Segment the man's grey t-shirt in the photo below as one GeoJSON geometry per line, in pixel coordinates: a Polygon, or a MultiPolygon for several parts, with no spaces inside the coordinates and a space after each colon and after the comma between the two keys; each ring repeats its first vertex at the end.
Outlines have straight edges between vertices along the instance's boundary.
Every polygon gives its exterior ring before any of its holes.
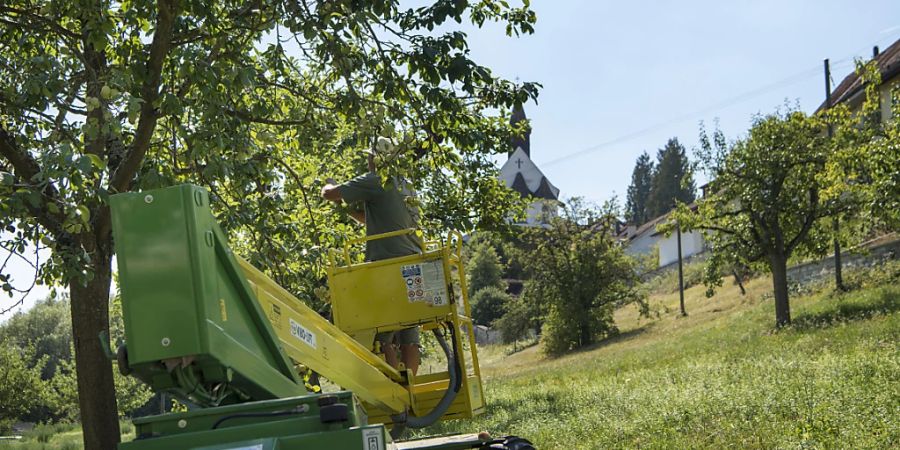
{"type": "MultiPolygon", "coordinates": [[[[411,228],[415,228],[416,224],[404,199],[405,194],[397,187],[398,182],[390,181],[386,189],[383,185],[380,178],[377,174],[370,172],[347,181],[338,187],[342,197],[348,204],[362,202],[364,206],[367,236],[379,234],[411,228]]],[[[393,237],[368,241],[366,251],[366,260],[374,261],[419,253],[421,249],[418,239],[415,235],[403,235],[393,237]]]]}

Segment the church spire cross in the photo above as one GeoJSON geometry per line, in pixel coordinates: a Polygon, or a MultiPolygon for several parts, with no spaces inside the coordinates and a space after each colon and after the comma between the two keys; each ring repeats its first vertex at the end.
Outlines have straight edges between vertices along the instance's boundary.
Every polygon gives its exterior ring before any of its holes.
{"type": "Polygon", "coordinates": [[[516,162],[517,168],[520,169],[523,163],[524,162],[520,159],[522,158],[518,158],[516,162]]]}

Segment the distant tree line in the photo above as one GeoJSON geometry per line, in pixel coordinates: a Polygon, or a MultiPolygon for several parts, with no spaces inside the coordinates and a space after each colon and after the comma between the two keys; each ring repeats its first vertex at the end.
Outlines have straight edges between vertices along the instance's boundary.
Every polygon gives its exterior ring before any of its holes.
{"type": "Polygon", "coordinates": [[[632,175],[632,180],[627,190],[625,212],[625,218],[629,223],[639,226],[672,210],[678,202],[689,204],[695,200],[696,187],[692,176],[690,163],[683,145],[675,138],[670,138],[664,147],[658,150],[655,164],[647,152],[642,153],[637,160],[632,175]]]}
{"type": "MultiPolygon", "coordinates": [[[[12,424],[18,421],[41,423],[78,421],[80,417],[70,318],[70,304],[68,299],[49,297],[39,301],[27,311],[17,313],[0,326],[0,387],[0,434],[8,432],[12,424]]],[[[160,411],[158,403],[142,408],[151,398],[152,394],[148,388],[135,378],[123,376],[115,371],[115,383],[120,417],[150,414],[160,411]]],[[[120,303],[116,297],[111,303],[111,331],[114,342],[125,337],[120,303]]]]}

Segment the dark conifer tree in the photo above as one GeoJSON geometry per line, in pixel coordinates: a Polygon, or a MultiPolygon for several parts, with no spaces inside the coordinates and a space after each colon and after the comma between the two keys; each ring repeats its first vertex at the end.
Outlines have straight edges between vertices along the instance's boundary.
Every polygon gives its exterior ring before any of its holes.
{"type": "Polygon", "coordinates": [[[695,199],[695,187],[690,170],[689,163],[684,146],[680,144],[676,138],[672,138],[667,142],[666,146],[658,151],[656,169],[653,176],[652,186],[647,204],[648,215],[647,220],[653,219],[670,211],[675,205],[677,200],[683,203],[692,203],[695,199]]]}
{"type": "Polygon", "coordinates": [[[626,209],[626,220],[630,223],[639,226],[647,221],[651,218],[648,213],[647,204],[650,194],[652,186],[654,170],[654,164],[646,150],[638,157],[633,171],[631,183],[627,190],[626,209]]]}

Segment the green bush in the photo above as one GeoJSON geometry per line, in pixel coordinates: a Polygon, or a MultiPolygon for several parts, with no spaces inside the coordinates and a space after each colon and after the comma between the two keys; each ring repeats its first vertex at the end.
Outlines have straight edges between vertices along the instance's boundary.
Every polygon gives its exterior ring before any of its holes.
{"type": "Polygon", "coordinates": [[[502,316],[494,322],[494,325],[501,333],[504,343],[510,343],[526,337],[530,328],[529,312],[528,307],[522,299],[511,299],[505,305],[504,312],[502,316]]]}
{"type": "Polygon", "coordinates": [[[474,297],[477,292],[483,289],[491,287],[498,288],[503,288],[502,276],[503,268],[496,252],[489,242],[480,242],[473,245],[471,257],[466,265],[467,285],[469,296],[474,297]]]}
{"type": "Polygon", "coordinates": [[[497,287],[491,286],[477,291],[471,300],[472,317],[476,324],[489,326],[503,315],[506,305],[510,300],[510,296],[497,287]]]}
{"type": "Polygon", "coordinates": [[[534,250],[527,255],[527,267],[530,278],[527,288],[527,300],[542,304],[544,352],[556,355],[591,344],[615,332],[612,315],[613,309],[631,303],[639,303],[642,313],[647,312],[647,305],[639,288],[634,259],[625,255],[622,248],[611,238],[612,230],[608,228],[617,216],[614,205],[608,203],[600,211],[578,199],[570,199],[561,211],[562,216],[554,219],[548,228],[534,228],[525,235],[526,240],[534,250]],[[597,224],[586,228],[584,224],[597,224]]]}
{"type": "Polygon", "coordinates": [[[57,435],[75,430],[80,427],[78,424],[70,423],[52,423],[50,424],[38,424],[30,431],[23,433],[22,437],[24,442],[33,441],[31,442],[48,443],[57,435]]]}
{"type": "Polygon", "coordinates": [[[39,358],[33,367],[28,364],[34,360],[34,349],[30,345],[22,348],[14,347],[9,341],[0,341],[0,432],[6,433],[10,431],[11,425],[30,410],[34,404],[42,404],[46,395],[46,389],[40,377],[41,372],[46,362],[46,358],[39,358]]]}

